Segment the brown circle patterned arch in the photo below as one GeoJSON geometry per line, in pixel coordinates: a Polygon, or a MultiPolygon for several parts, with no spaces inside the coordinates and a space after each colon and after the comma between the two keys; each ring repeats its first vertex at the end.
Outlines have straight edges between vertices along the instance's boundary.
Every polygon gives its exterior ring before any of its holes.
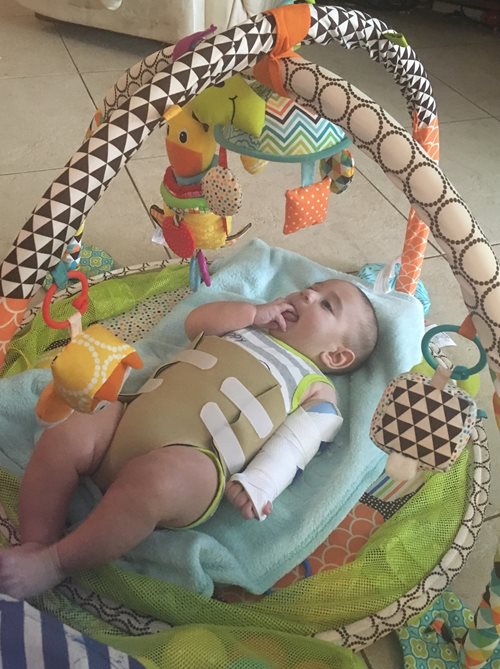
{"type": "Polygon", "coordinates": [[[378,105],[365,95],[361,108],[358,91],[354,97],[352,85],[312,63],[297,59],[282,59],[283,86],[297,102],[309,105],[325,118],[333,120],[350,133],[354,143],[374,159],[401,189],[422,218],[427,222],[438,244],[443,240],[449,242],[440,246],[461,287],[464,298],[483,344],[487,350],[492,369],[500,372],[500,299],[491,299],[492,294],[500,294],[499,265],[492,248],[467,206],[439,167],[415,141],[378,105]],[[380,120],[381,129],[369,142],[352,133],[349,122],[354,100],[358,117],[365,113],[369,120],[375,115],[380,120]],[[447,211],[443,204],[453,202],[453,210],[447,211]],[[312,83],[319,94],[311,96],[312,83]],[[401,156],[408,156],[406,164],[401,165],[401,156]],[[475,296],[474,305],[469,302],[471,293],[475,296]],[[467,271],[464,270],[464,257],[467,257],[467,271]]]}

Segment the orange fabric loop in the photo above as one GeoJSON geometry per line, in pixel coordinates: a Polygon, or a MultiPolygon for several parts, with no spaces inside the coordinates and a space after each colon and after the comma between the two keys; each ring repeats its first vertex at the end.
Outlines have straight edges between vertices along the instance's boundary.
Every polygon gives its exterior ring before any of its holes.
{"type": "Polygon", "coordinates": [[[276,39],[272,50],[257,62],[252,73],[256,79],[282,96],[289,97],[282,84],[279,60],[286,57],[297,57],[297,53],[293,51],[293,47],[302,41],[307,34],[310,26],[310,10],[309,3],[290,5],[278,7],[264,12],[273,16],[276,24],[276,39]]]}
{"type": "Polygon", "coordinates": [[[473,322],[470,313],[464,320],[461,325],[459,330],[459,334],[471,340],[476,336],[477,332],[473,322]]]}

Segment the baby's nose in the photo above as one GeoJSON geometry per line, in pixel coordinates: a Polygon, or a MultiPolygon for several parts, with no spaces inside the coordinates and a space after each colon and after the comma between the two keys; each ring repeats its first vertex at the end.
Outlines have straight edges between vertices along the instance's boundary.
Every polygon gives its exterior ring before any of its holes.
{"type": "Polygon", "coordinates": [[[306,288],[301,291],[302,296],[306,303],[311,303],[314,297],[314,291],[310,288],[306,288]]]}

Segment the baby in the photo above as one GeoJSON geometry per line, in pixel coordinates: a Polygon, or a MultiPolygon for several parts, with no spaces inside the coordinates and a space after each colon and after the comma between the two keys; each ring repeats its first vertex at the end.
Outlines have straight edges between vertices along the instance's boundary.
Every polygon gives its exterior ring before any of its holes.
{"type": "Polygon", "coordinates": [[[118,558],[137,545],[157,527],[182,528],[198,526],[214,513],[224,494],[246,519],[267,517],[272,511],[272,502],[315,455],[322,441],[331,442],[343,421],[336,408],[335,388],[325,373],[342,374],[357,369],[375,349],[379,329],[373,307],[364,293],[349,281],[327,280],[264,305],[241,302],[214,302],[197,307],[187,317],[184,330],[193,344],[156,373],[148,390],[125,406],[117,401],[96,414],[73,413],[66,421],[44,432],[35,447],[22,482],[19,506],[21,546],[0,550],[0,591],[17,598],[26,598],[52,587],[73,571],[102,565],[118,558]],[[88,517],[72,532],[63,536],[67,506],[81,476],[91,476],[104,495],[88,517]]]}

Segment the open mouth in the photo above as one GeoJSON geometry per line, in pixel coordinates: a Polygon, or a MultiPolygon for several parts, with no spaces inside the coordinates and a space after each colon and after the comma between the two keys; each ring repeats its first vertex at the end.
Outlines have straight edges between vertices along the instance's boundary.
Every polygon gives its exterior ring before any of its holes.
{"type": "Polygon", "coordinates": [[[294,307],[293,310],[288,310],[283,312],[283,317],[287,323],[294,323],[298,321],[299,317],[299,316],[297,312],[294,307]]]}

